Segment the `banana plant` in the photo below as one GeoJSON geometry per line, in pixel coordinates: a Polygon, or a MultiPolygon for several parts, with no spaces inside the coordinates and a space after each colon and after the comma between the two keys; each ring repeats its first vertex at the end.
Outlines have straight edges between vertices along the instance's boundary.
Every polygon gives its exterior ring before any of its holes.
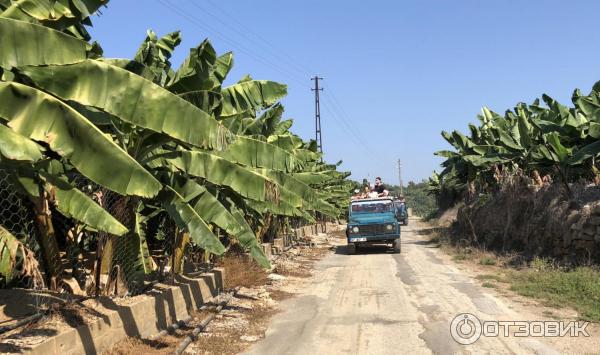
{"type": "Polygon", "coordinates": [[[7,49],[0,53],[0,168],[9,170],[36,210],[44,268],[50,287],[57,288],[63,274],[51,209],[76,222],[75,230],[110,234],[107,245],[98,244],[96,271],[96,290],[101,272],[109,273],[116,258],[110,250],[123,249],[135,262],[125,267],[133,282],[138,283],[156,268],[149,255],[147,227],[151,219],[167,216],[174,227],[171,268],[180,272],[186,244],[192,243],[217,256],[224,253],[223,236],[236,240],[264,267],[270,266],[259,247],[261,231],[290,217],[314,221],[315,212],[338,217],[348,174],[336,172],[337,166],[322,164],[314,142],[306,142],[290,132],[293,120],[282,120],[283,108],[279,101],[287,92],[286,86],[272,81],[256,80],[247,75],[233,85],[223,86],[233,64],[232,52],[218,56],[207,39],[195,47],[177,70],[171,68],[170,57],[182,38],[178,31],[159,37],[150,30],[132,60],[102,58],[99,45],[90,41],[84,25],[90,25],[89,16],[108,1],[21,0],[0,2],[0,40],[7,49]],[[100,189],[96,197],[77,188],[73,176],[82,176],[100,189]],[[116,195],[118,201],[108,205],[101,193],[116,195]],[[122,214],[128,217],[119,221],[115,216],[122,214]]]}
{"type": "Polygon", "coordinates": [[[454,151],[442,151],[435,153],[447,159],[441,164],[445,168],[441,173],[430,180],[432,194],[441,195],[441,185],[455,188],[459,194],[464,192],[466,186],[478,178],[489,177],[485,179],[487,186],[499,183],[490,178],[499,167],[518,169],[531,176],[539,176],[539,170],[549,175],[554,174],[570,194],[570,183],[578,179],[594,177],[598,169],[595,162],[600,150],[598,140],[600,136],[600,84],[595,84],[589,95],[584,95],[577,89],[572,96],[573,107],[568,107],[559,103],[548,95],[544,95],[529,105],[520,102],[513,110],[508,110],[503,117],[485,108],[479,117],[480,125],[469,125],[470,137],[466,137],[456,131],[451,134],[442,131],[442,135],[453,147],[454,151]]]}

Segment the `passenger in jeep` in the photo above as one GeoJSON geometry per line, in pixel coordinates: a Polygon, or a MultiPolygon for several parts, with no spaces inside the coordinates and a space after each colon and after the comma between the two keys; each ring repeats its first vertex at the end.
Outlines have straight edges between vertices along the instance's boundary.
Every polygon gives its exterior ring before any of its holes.
{"type": "Polygon", "coordinates": [[[384,197],[388,196],[389,192],[386,190],[385,186],[382,182],[382,181],[380,177],[377,177],[375,180],[375,185],[373,191],[377,192],[378,197],[384,197]]]}

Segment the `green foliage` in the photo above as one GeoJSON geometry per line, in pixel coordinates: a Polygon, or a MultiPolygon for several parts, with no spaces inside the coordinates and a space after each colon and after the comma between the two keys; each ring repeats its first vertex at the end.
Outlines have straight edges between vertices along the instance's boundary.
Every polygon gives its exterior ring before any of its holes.
{"type": "MultiPolygon", "coordinates": [[[[122,269],[135,271],[129,282],[138,283],[153,270],[148,245],[152,242],[160,243],[165,257],[187,249],[183,244],[176,248],[176,235],[185,235],[197,249],[217,255],[224,253],[229,244],[240,244],[262,267],[270,264],[260,248],[262,233],[280,225],[289,225],[289,218],[313,222],[317,216],[335,218],[343,214],[352,185],[347,179],[349,173],[336,171],[339,164],[324,164],[313,140],[306,142],[290,131],[293,120],[283,120],[284,107],[278,102],[287,94],[287,85],[266,80],[253,80],[248,74],[231,86],[222,85],[233,65],[233,54],[229,52],[219,56],[207,38],[194,48],[179,69],[174,71],[169,60],[182,39],[178,31],[160,37],[150,30],[132,59],[105,59],[97,43],[89,43],[85,25],[90,25],[89,16],[109,1],[23,0],[0,3],[0,94],[0,168],[12,172],[35,205],[38,227],[46,245],[59,245],[57,238],[66,238],[52,223],[52,213],[58,213],[69,222],[72,244],[74,231],[101,232],[111,235],[108,250],[122,249],[136,261],[122,269]],[[85,191],[78,189],[75,177],[82,177],[98,185],[85,191]],[[144,231],[150,225],[170,228],[150,233],[144,231]],[[115,205],[106,204],[106,195],[117,196],[115,205]]],[[[11,242],[1,265],[14,267],[15,243],[11,242]]],[[[60,249],[42,251],[47,261],[61,265],[60,249]]],[[[53,284],[60,282],[61,270],[44,270],[53,284]]],[[[117,260],[108,252],[102,257],[110,263],[117,260]]]]}
{"type": "Polygon", "coordinates": [[[479,125],[470,124],[468,137],[457,131],[442,133],[443,138],[453,147],[453,151],[440,151],[435,154],[447,159],[442,163],[443,171],[435,174],[429,179],[430,191],[437,198],[440,208],[447,208],[464,197],[471,197],[477,194],[496,191],[505,182],[515,176],[531,177],[534,183],[539,185],[544,181],[557,181],[562,183],[568,193],[571,193],[569,183],[582,179],[590,179],[596,177],[598,169],[596,158],[600,152],[600,145],[598,141],[600,137],[599,93],[600,85],[596,84],[586,97],[579,90],[575,91],[572,98],[572,107],[563,106],[547,95],[543,95],[541,100],[537,99],[531,104],[519,103],[511,110],[506,111],[503,116],[484,107],[479,117],[479,125]]]}
{"type": "Polygon", "coordinates": [[[489,257],[481,257],[479,261],[480,265],[488,265],[486,266],[496,265],[497,262],[496,259],[489,257]]]}
{"type": "MultiPolygon", "coordinates": [[[[414,214],[421,217],[425,217],[436,210],[436,203],[435,198],[428,193],[429,186],[427,181],[425,180],[418,183],[411,181],[404,187],[402,193],[405,198],[408,207],[413,209],[414,214]]],[[[393,196],[400,196],[400,187],[396,185],[388,186],[388,192],[389,190],[393,196]]]]}
{"type": "Polygon", "coordinates": [[[537,261],[530,270],[513,271],[510,275],[511,289],[522,295],[544,300],[548,305],[558,307],[569,306],[573,307],[579,312],[582,319],[592,321],[600,321],[600,271],[587,267],[581,267],[571,271],[566,271],[559,268],[551,267],[548,263],[537,261]],[[541,265],[544,270],[539,270],[541,265]]]}

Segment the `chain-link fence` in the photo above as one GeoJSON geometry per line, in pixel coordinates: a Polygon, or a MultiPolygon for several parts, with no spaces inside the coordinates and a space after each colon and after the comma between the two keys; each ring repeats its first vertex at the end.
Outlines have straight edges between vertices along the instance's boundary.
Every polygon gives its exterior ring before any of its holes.
{"type": "MultiPolygon", "coordinates": [[[[39,263],[43,283],[33,285],[33,278],[24,278],[9,285],[0,278],[0,287],[39,287],[56,288],[76,295],[93,296],[107,295],[116,296],[136,295],[143,292],[153,281],[162,280],[174,263],[180,270],[194,271],[207,270],[211,264],[211,257],[203,250],[188,243],[179,253],[185,254],[185,262],[175,263],[176,247],[180,235],[172,219],[158,206],[152,206],[136,197],[120,195],[105,188],[78,174],[68,175],[69,183],[90,198],[129,230],[121,236],[93,230],[79,221],[65,216],[56,208],[59,201],[55,201],[51,190],[45,192],[40,188],[40,197],[33,197],[25,191],[18,179],[15,171],[0,169],[0,224],[35,254],[35,261],[39,263]]],[[[307,224],[300,218],[268,217],[263,225],[256,225],[261,242],[273,242],[277,236],[293,234],[293,230],[307,224]]],[[[224,243],[229,246],[229,238],[221,236],[224,243]]],[[[219,236],[220,231],[217,227],[214,232],[219,236]]]]}
{"type": "MultiPolygon", "coordinates": [[[[47,215],[50,224],[46,226],[46,237],[55,239],[57,249],[54,256],[58,261],[59,280],[58,289],[76,294],[89,296],[108,295],[122,296],[139,294],[145,290],[151,281],[161,278],[166,264],[165,250],[171,250],[169,243],[176,230],[167,215],[158,214],[147,221],[136,209],[140,201],[134,197],[123,196],[106,189],[79,175],[74,175],[69,178],[71,184],[96,202],[129,230],[127,234],[119,236],[92,230],[74,219],[65,217],[55,207],[50,193],[47,215]],[[152,245],[148,244],[146,236],[152,237],[152,245]]],[[[52,250],[45,250],[38,223],[34,199],[27,194],[19,182],[15,171],[0,169],[0,225],[15,237],[35,254],[35,259],[39,264],[42,282],[34,286],[32,278],[22,278],[9,282],[0,275],[0,287],[51,287],[51,282],[47,264],[52,250]]],[[[24,260],[19,260],[17,267],[23,267],[24,260]]]]}
{"type": "MultiPolygon", "coordinates": [[[[30,203],[20,191],[13,178],[6,170],[0,169],[0,225],[12,235],[29,250],[38,255],[40,254],[40,249],[38,233],[34,223],[35,215],[30,203]]],[[[42,287],[41,280],[37,280],[33,278],[23,278],[15,281],[15,285],[30,288],[38,288],[42,287]]],[[[0,276],[0,286],[6,286],[8,277],[4,277],[0,276]]],[[[18,260],[21,264],[25,262],[24,260],[18,260]]]]}

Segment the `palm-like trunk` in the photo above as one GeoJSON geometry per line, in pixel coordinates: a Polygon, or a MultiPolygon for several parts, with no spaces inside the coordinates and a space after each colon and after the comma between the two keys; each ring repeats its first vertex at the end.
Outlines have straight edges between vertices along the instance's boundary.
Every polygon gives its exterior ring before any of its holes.
{"type": "Polygon", "coordinates": [[[49,197],[47,192],[43,191],[39,197],[32,198],[34,209],[36,214],[35,223],[39,233],[41,247],[44,260],[46,279],[49,289],[54,290],[58,290],[58,284],[62,275],[62,266],[58,244],[56,239],[49,206],[49,197]]]}
{"type": "Polygon", "coordinates": [[[171,261],[172,271],[171,269],[173,280],[175,275],[183,272],[183,260],[185,253],[187,247],[190,242],[190,236],[188,232],[183,232],[178,228],[175,235],[175,240],[172,255],[172,263],[171,261]]]}

